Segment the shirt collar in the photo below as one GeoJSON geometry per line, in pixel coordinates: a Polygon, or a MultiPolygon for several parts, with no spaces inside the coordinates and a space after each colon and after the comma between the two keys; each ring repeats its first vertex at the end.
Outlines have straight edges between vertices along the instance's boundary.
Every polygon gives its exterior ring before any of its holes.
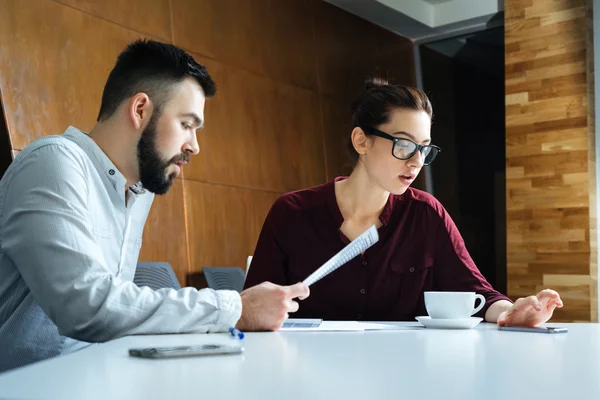
{"type": "MultiPolygon", "coordinates": [[[[88,156],[92,161],[98,172],[105,174],[112,183],[114,187],[119,193],[123,193],[123,190],[126,186],[127,181],[123,174],[119,171],[106,154],[88,134],[74,127],[69,126],[63,135],[77,144],[88,156]]],[[[140,195],[146,193],[140,182],[129,187],[130,191],[135,195],[140,195]]]]}
{"type": "MultiPolygon", "coordinates": [[[[348,178],[345,176],[337,177],[326,185],[327,198],[327,202],[331,212],[338,226],[341,226],[344,220],[338,205],[335,193],[335,182],[346,179],[348,178]]],[[[393,210],[394,199],[395,195],[390,194],[386,203],[379,217],[379,219],[383,226],[387,225],[390,221],[393,210]]]]}

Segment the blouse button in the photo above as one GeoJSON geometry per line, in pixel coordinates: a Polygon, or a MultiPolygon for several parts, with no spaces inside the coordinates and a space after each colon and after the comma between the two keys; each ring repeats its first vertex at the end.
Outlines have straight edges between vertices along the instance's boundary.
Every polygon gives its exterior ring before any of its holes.
{"type": "Polygon", "coordinates": [[[364,288],[360,290],[360,293],[364,295],[366,292],[366,291],[364,288]]]}
{"type": "Polygon", "coordinates": [[[414,272],[414,267],[411,267],[409,270],[409,272],[412,272],[410,273],[414,272]]]}

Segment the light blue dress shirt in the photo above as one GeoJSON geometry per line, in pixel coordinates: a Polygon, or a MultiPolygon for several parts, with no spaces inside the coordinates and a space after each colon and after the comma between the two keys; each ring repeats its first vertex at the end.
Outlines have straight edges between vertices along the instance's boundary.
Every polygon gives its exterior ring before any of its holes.
{"type": "MultiPolygon", "coordinates": [[[[152,290],[146,287],[138,287],[132,282],[142,241],[143,228],[154,197],[137,185],[125,190],[126,180],[106,155],[87,134],[70,126],[63,135],[48,136],[38,140],[19,153],[0,182],[0,371],[6,370],[65,353],[84,346],[89,342],[102,342],[126,335],[139,334],[225,331],[236,323],[241,313],[240,295],[234,291],[197,290],[193,288],[152,290]]],[[[172,243],[183,251],[183,244],[172,243]]]]}

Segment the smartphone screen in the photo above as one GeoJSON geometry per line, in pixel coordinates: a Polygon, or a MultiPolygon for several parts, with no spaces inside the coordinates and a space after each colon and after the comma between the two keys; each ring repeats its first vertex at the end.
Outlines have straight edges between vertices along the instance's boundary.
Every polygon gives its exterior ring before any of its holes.
{"type": "Polygon", "coordinates": [[[534,327],[532,328],[528,327],[506,326],[501,326],[497,329],[507,331],[529,332],[540,333],[553,334],[560,333],[564,333],[568,332],[568,329],[563,327],[534,327]]]}
{"type": "Polygon", "coordinates": [[[203,345],[180,346],[168,347],[158,347],[129,349],[129,356],[147,358],[166,358],[177,357],[200,356],[207,355],[230,354],[240,354],[245,350],[243,346],[239,345],[205,344],[203,345]]]}

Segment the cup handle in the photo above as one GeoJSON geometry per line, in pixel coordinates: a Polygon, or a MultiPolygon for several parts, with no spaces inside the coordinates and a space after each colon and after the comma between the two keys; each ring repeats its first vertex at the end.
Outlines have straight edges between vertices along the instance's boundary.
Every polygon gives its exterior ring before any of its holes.
{"type": "Polygon", "coordinates": [[[486,302],[486,300],[484,296],[480,294],[476,294],[475,297],[475,302],[478,298],[480,300],[480,304],[472,311],[471,316],[475,314],[481,310],[485,304],[486,302]]]}

